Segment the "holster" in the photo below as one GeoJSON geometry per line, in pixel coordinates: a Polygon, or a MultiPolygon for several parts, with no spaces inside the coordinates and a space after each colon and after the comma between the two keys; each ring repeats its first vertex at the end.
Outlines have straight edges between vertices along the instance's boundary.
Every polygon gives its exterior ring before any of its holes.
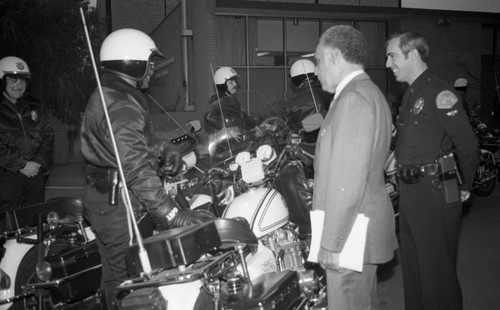
{"type": "Polygon", "coordinates": [[[397,168],[397,173],[399,178],[403,183],[408,184],[414,184],[420,181],[420,179],[426,176],[435,176],[439,173],[438,168],[438,163],[428,163],[430,164],[414,165],[399,165],[397,168]]]}
{"type": "Polygon", "coordinates": [[[93,187],[100,193],[109,193],[109,201],[108,201],[110,205],[115,205],[118,203],[119,183],[119,179],[118,170],[113,168],[107,168],[99,167],[88,165],[86,170],[87,174],[86,179],[88,186],[93,187]]]}
{"type": "Polygon", "coordinates": [[[441,187],[445,203],[453,203],[461,201],[459,186],[461,180],[456,164],[455,159],[453,154],[448,154],[438,158],[437,161],[439,168],[439,178],[441,182],[441,187]]]}

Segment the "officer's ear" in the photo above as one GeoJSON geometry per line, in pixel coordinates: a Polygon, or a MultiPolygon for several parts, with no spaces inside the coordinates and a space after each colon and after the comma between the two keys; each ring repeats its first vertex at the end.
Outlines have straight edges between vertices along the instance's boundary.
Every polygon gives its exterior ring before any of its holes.
{"type": "Polygon", "coordinates": [[[408,57],[413,60],[418,59],[420,59],[420,55],[417,50],[418,49],[413,49],[408,52],[408,57]]]}

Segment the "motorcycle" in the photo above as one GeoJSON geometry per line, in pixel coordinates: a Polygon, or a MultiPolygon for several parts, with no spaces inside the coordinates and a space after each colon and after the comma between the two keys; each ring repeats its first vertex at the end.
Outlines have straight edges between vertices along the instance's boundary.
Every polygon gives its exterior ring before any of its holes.
{"type": "MultiPolygon", "coordinates": [[[[220,175],[232,177],[233,190],[223,199],[217,198],[227,203],[222,214],[222,218],[245,218],[250,224],[251,229],[258,239],[261,249],[268,251],[275,264],[270,271],[297,270],[300,280],[302,294],[312,301],[317,301],[325,289],[321,278],[322,270],[316,265],[306,261],[309,249],[311,227],[309,215],[309,211],[312,207],[312,180],[311,175],[313,159],[312,155],[303,150],[300,133],[290,132],[281,118],[270,118],[260,125],[260,136],[248,141],[245,148],[233,153],[232,157],[226,159],[213,170],[218,176],[211,179],[221,179],[220,175]]],[[[250,269],[255,265],[249,262],[250,269]]]]}
{"type": "MultiPolygon", "coordinates": [[[[2,258],[0,266],[0,310],[13,308],[18,309],[100,309],[101,303],[99,290],[101,273],[100,257],[94,234],[89,224],[82,216],[82,201],[76,198],[60,197],[38,204],[17,209],[12,211],[12,216],[16,221],[16,229],[2,234],[0,241],[3,245],[2,258]]],[[[192,121],[187,123],[186,127],[160,133],[166,136],[183,156],[181,169],[176,177],[180,178],[187,171],[193,167],[196,161],[193,150],[196,145],[196,141],[191,134],[201,129],[200,121],[192,121]]]]}
{"type": "Polygon", "coordinates": [[[500,167],[500,137],[494,135],[487,129],[487,125],[479,120],[477,117],[472,117],[471,122],[475,133],[478,138],[480,147],[480,157],[479,165],[475,173],[472,190],[475,195],[482,197],[488,196],[492,194],[496,187],[496,184],[500,179],[499,171],[500,167]]]}
{"type": "Polygon", "coordinates": [[[100,303],[100,298],[98,292],[99,282],[91,279],[100,278],[100,261],[94,234],[82,215],[82,203],[79,199],[67,197],[61,197],[10,211],[16,223],[16,229],[2,234],[3,253],[0,265],[2,276],[0,288],[0,309],[40,309],[41,305],[45,309],[68,309],[68,307],[77,307],[81,309],[91,309],[100,303]],[[46,282],[38,284],[41,278],[46,282]],[[52,268],[48,268],[47,264],[52,264],[52,268]]]}
{"type": "MultiPolygon", "coordinates": [[[[243,219],[219,218],[210,222],[170,230],[145,240],[144,245],[150,255],[153,272],[144,275],[140,266],[136,246],[131,247],[128,252],[130,272],[138,275],[121,284],[117,289],[120,310],[130,310],[139,308],[176,310],[187,309],[305,309],[306,300],[300,292],[299,278],[296,271],[264,271],[257,275],[251,275],[249,269],[248,256],[256,257],[260,246],[247,221],[243,219]]],[[[260,261],[264,265],[269,262],[264,259],[260,261]]]]}
{"type": "MultiPolygon", "coordinates": [[[[217,232],[195,234],[198,247],[204,247],[207,236],[221,234],[221,223],[243,222],[254,239],[251,251],[246,251],[249,242],[240,242],[221,253],[218,245],[216,253],[207,249],[196,254],[193,260],[172,264],[174,258],[187,256],[174,253],[180,241],[173,245],[168,245],[171,259],[161,262],[155,260],[152,264],[155,276],[151,280],[144,275],[126,282],[121,287],[125,296],[120,298],[121,309],[131,309],[147,300],[155,299],[157,304],[168,303],[168,309],[206,309],[209,303],[216,309],[247,309],[257,307],[261,309],[324,309],[326,302],[325,286],[319,265],[306,262],[309,246],[309,235],[300,232],[297,225],[290,221],[292,210],[287,206],[285,197],[278,189],[279,173],[290,165],[301,165],[295,160],[299,157],[310,166],[312,159],[300,151],[300,138],[285,131],[280,118],[271,118],[259,127],[259,134],[248,133],[244,140],[236,143],[227,143],[224,139],[217,141],[223,144],[209,146],[215,156],[210,157],[210,169],[199,177],[177,185],[176,193],[186,199],[189,208],[209,208],[221,217],[215,220],[217,232]],[[209,187],[206,203],[198,204],[200,184],[209,187]],[[198,269],[199,263],[215,270],[198,269]],[[140,293],[134,294],[139,289],[140,293]]],[[[223,240],[235,238],[242,229],[233,226],[228,230],[223,227],[223,240]]],[[[159,244],[170,243],[161,237],[161,242],[151,246],[152,240],[146,240],[145,245],[154,253],[164,253],[159,244]]],[[[138,260],[135,254],[133,272],[140,273],[138,260]]],[[[191,254],[193,250],[182,249],[182,252],[191,254]]],[[[190,244],[185,239],[182,244],[190,244]]],[[[191,227],[196,230],[201,228],[191,227]]]]}

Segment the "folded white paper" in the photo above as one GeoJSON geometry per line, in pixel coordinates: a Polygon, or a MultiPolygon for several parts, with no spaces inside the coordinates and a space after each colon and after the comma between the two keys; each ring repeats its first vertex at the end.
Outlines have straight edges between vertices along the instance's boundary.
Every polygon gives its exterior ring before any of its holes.
{"type": "MultiPolygon", "coordinates": [[[[360,272],[362,271],[363,267],[364,254],[366,242],[367,229],[369,220],[370,219],[363,214],[358,214],[352,229],[347,239],[342,252],[340,253],[339,262],[340,267],[349,269],[360,272]]],[[[310,212],[312,230],[310,252],[307,260],[313,262],[318,262],[318,254],[320,247],[321,240],[324,222],[324,210],[315,210],[310,212]]]]}
{"type": "Polygon", "coordinates": [[[324,210],[314,210],[310,211],[311,227],[311,241],[309,253],[307,260],[311,262],[318,263],[318,253],[320,249],[320,246],[323,228],[324,222],[324,210]]]}

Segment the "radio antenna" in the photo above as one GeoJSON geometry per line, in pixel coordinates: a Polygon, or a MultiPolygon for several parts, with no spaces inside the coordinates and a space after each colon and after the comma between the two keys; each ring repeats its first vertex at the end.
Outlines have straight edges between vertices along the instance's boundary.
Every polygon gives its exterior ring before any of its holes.
{"type": "Polygon", "coordinates": [[[135,218],[124,174],[119,154],[110,119],[99,76],[96,63],[94,56],[89,34],[82,6],[80,7],[80,11],[85,33],[94,72],[105,117],[116,159],[116,163],[118,168],[120,179],[123,185],[122,192],[125,202],[125,207],[132,225],[134,231],[138,246],[139,253],[138,253],[143,271],[148,275],[151,271],[151,266],[147,252],[144,247],[143,241],[135,218]]]}
{"type": "Polygon", "coordinates": [[[314,93],[313,93],[310,80],[304,64],[304,62],[302,62],[302,67],[303,65],[304,72],[306,76],[306,79],[308,83],[309,88],[312,98],[316,112],[319,113],[319,109],[315,99],[314,93]]]}

